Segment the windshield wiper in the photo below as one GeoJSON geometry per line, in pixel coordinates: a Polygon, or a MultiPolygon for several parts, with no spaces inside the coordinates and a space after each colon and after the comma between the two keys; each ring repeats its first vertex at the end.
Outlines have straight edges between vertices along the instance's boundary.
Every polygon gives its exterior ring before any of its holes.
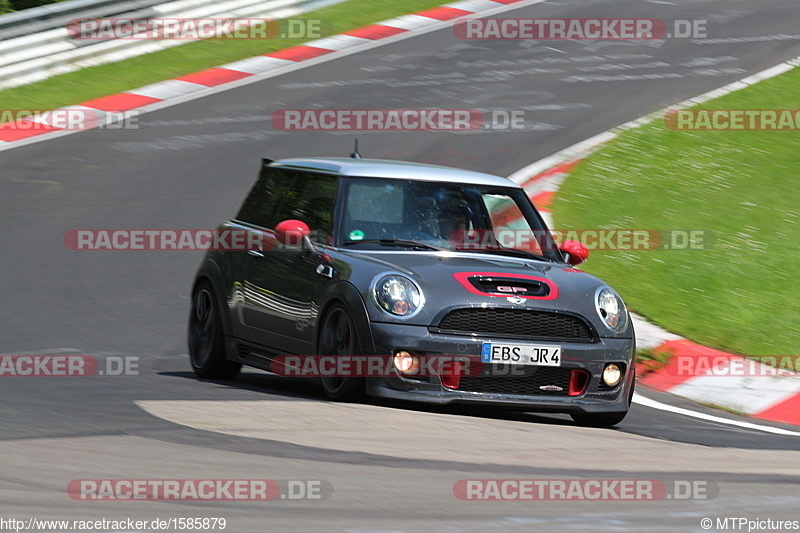
{"type": "Polygon", "coordinates": [[[468,248],[470,249],[458,250],[464,252],[487,253],[494,253],[500,255],[506,255],[524,258],[531,258],[544,261],[553,262],[552,260],[544,256],[521,250],[508,248],[468,248]]]}
{"type": "Polygon", "coordinates": [[[426,250],[443,251],[446,249],[411,240],[395,239],[365,239],[363,240],[350,240],[343,242],[344,246],[350,246],[358,244],[378,244],[382,246],[401,246],[413,248],[421,250],[426,250]]]}

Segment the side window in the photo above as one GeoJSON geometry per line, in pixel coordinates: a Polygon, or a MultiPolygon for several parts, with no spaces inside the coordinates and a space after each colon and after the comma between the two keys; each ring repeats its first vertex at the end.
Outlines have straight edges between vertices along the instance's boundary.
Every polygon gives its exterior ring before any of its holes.
{"type": "Polygon", "coordinates": [[[268,228],[273,227],[271,214],[275,213],[281,197],[278,189],[285,185],[289,179],[285,172],[264,166],[258,180],[249,193],[237,214],[236,219],[245,222],[255,225],[268,228]]]}
{"type": "Polygon", "coordinates": [[[316,242],[327,243],[332,231],[332,216],[338,181],[336,176],[298,172],[294,173],[293,185],[284,191],[284,195],[279,201],[273,220],[272,228],[281,220],[296,219],[304,222],[310,227],[312,240],[316,242]]]}
{"type": "Polygon", "coordinates": [[[505,195],[497,194],[483,194],[483,201],[490,217],[494,236],[498,243],[507,248],[512,248],[529,251],[540,254],[542,250],[538,243],[541,236],[532,231],[519,207],[513,199],[505,195]]]}
{"type": "Polygon", "coordinates": [[[337,185],[338,177],[283,169],[264,167],[258,181],[244,202],[236,218],[244,222],[271,229],[283,220],[296,219],[305,222],[311,230],[313,240],[325,242],[331,231],[332,214],[337,185]]]}
{"type": "Polygon", "coordinates": [[[527,227],[527,223],[522,213],[519,208],[513,200],[507,196],[495,194],[483,194],[483,200],[491,219],[492,227],[496,232],[513,229],[519,226],[523,227],[527,227]]]}

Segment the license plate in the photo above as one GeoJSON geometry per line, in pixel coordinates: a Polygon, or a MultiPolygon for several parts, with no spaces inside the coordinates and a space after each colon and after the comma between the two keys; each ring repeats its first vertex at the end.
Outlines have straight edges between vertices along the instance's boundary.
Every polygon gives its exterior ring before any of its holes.
{"type": "Polygon", "coordinates": [[[542,345],[505,344],[491,343],[482,343],[481,361],[484,363],[497,363],[546,366],[560,366],[561,362],[561,346],[542,345]]]}

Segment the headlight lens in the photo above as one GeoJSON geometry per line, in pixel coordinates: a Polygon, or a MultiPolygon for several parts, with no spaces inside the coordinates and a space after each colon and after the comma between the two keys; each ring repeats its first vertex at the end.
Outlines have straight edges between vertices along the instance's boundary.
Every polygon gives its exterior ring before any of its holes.
{"type": "Polygon", "coordinates": [[[610,288],[604,288],[597,293],[597,300],[596,304],[598,313],[608,328],[613,331],[618,333],[624,330],[627,324],[627,313],[622,299],[610,288]]]}
{"type": "Polygon", "coordinates": [[[390,275],[382,277],[376,284],[374,290],[375,300],[381,309],[393,315],[405,317],[413,314],[423,305],[423,299],[421,291],[413,281],[403,276],[397,275],[390,275]]]}

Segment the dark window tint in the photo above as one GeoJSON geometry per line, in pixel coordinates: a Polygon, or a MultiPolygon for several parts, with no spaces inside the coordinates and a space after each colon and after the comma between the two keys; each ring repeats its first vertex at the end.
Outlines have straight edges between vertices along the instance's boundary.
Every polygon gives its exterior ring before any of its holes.
{"type": "Polygon", "coordinates": [[[243,204],[236,218],[244,222],[271,229],[283,220],[296,219],[305,222],[317,239],[324,240],[331,232],[331,218],[337,183],[336,176],[320,175],[297,171],[264,167],[260,177],[243,204]]]}

